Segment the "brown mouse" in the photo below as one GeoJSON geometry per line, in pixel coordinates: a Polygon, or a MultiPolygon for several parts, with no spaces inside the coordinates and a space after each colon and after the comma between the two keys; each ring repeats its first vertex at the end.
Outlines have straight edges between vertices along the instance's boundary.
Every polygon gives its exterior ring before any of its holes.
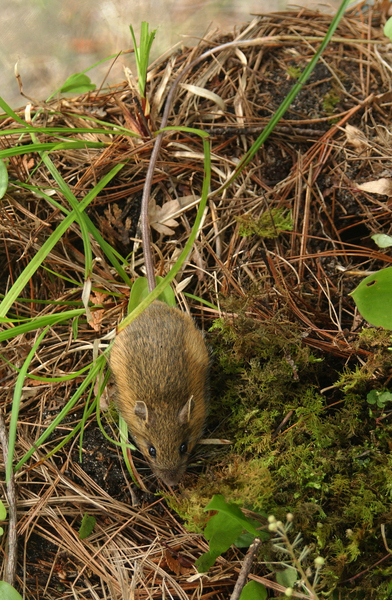
{"type": "Polygon", "coordinates": [[[110,364],[117,386],[117,404],[120,412],[127,424],[132,437],[139,449],[147,460],[154,474],[168,485],[176,485],[186,470],[189,455],[202,433],[208,406],[208,377],[209,355],[201,333],[187,314],[160,301],[154,301],[145,311],[118,334],[111,352],[110,364]]]}

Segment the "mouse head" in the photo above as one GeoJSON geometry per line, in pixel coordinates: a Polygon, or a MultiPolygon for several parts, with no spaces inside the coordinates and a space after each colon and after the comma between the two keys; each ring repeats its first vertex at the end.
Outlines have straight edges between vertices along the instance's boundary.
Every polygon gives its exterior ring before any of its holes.
{"type": "Polygon", "coordinates": [[[193,394],[181,404],[179,409],[175,408],[164,415],[147,406],[144,401],[136,401],[134,409],[134,418],[130,424],[131,433],[138,447],[148,462],[154,474],[166,484],[172,486],[177,484],[185,472],[190,454],[202,433],[204,422],[206,416],[204,407],[205,403],[201,404],[201,409],[197,407],[193,394]]]}

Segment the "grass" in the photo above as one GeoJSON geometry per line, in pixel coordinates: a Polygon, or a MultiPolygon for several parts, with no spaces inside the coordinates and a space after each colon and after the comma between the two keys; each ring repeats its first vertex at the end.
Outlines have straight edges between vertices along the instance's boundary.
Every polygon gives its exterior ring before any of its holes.
{"type": "MultiPolygon", "coordinates": [[[[287,34],[297,27],[295,18],[289,15],[253,23],[248,34],[257,39],[278,31],[273,47],[242,46],[249,68],[246,95],[240,85],[243,63],[237,64],[234,51],[193,67],[191,80],[199,88],[208,65],[211,85],[228,107],[226,115],[214,114],[215,103],[180,89],[153,179],[157,204],[178,197],[178,225],[173,236],[154,237],[155,264],[164,281],[135,310],[140,311],[171,282],[183,309],[191,302],[194,313],[203,321],[214,355],[210,427],[232,442],[231,450],[221,446],[202,451],[192,468],[207,473],[197,479],[192,474],[167,501],[187,522],[187,530],[159,496],[141,500],[127,485],[117,448],[103,440],[118,438],[117,424],[105,388],[106,356],[115,327],[126,313],[130,284],[144,272],[137,228],[137,216],[152,143],[137,130],[137,109],[126,86],[79,98],[72,107],[54,100],[45,111],[33,111],[31,123],[4,105],[2,139],[10,144],[2,156],[10,174],[6,192],[2,170],[3,294],[1,303],[4,389],[3,403],[11,417],[10,445],[15,447],[14,463],[20,492],[20,532],[25,558],[44,541],[58,567],[66,567],[58,549],[64,547],[91,586],[101,585],[100,596],[122,597],[130,561],[144,560],[145,580],[133,579],[140,592],[162,594],[163,575],[174,594],[186,598],[185,589],[196,591],[200,583],[186,581],[193,572],[185,557],[194,559],[207,550],[201,534],[207,517],[202,510],[216,493],[250,511],[271,510],[283,521],[288,510],[295,514],[294,526],[310,549],[309,565],[320,552],[327,560],[316,583],[323,592],[338,589],[356,594],[362,587],[371,598],[381,598],[387,589],[388,557],[382,541],[380,524],[388,525],[390,483],[388,410],[365,401],[371,390],[388,390],[390,338],[370,328],[360,337],[354,308],[348,294],[358,282],[358,271],[382,267],[390,256],[359,241],[367,230],[386,232],[388,206],[353,192],[352,181],[384,168],[388,144],[380,154],[381,130],[388,121],[385,107],[378,107],[377,138],[359,117],[367,108],[371,81],[383,89],[385,73],[372,44],[366,45],[361,21],[348,15],[340,22],[337,39],[351,41],[324,54],[330,70],[320,64],[267,144],[252,128],[265,129],[271,109],[276,114],[292,86],[286,75],[293,59],[287,34]],[[346,142],[340,128],[350,119],[363,128],[369,139],[369,155],[359,156],[346,142]],[[97,520],[96,530],[81,544],[77,534],[86,507],[78,509],[81,500],[97,520]],[[324,100],[340,80],[339,102],[326,108],[324,100]],[[366,51],[373,62],[372,80],[357,57],[366,51]],[[107,121],[91,118],[104,105],[107,121]],[[143,510],[129,504],[129,498],[144,503],[143,510]],[[369,568],[382,559],[385,569],[369,568]],[[345,74],[355,65],[349,84],[345,74]]],[[[207,591],[226,597],[232,581],[224,583],[225,564],[234,578],[241,551],[232,548],[212,569],[207,591]]],[[[50,566],[45,565],[47,581],[33,587],[30,568],[24,562],[24,592],[31,597],[41,597],[45,586],[52,597],[67,597],[71,586],[58,581],[50,566]]],[[[275,576],[274,563],[284,560],[266,544],[260,551],[264,561],[254,566],[260,577],[275,576]]],[[[175,62],[155,66],[154,78],[173,77],[194,58],[190,51],[175,62]]],[[[305,12],[300,21],[310,35],[315,26],[326,32],[329,19],[305,12]]],[[[310,64],[314,50],[305,39],[298,44],[299,64],[310,64]]],[[[154,116],[154,87],[149,99],[154,116]]],[[[137,315],[134,311],[121,327],[137,315]]]]}

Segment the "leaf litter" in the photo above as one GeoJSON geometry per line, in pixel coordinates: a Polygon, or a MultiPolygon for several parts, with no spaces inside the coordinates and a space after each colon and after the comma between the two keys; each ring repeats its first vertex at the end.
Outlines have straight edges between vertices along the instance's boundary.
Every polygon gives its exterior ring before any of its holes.
{"type": "MultiPolygon", "coordinates": [[[[86,420],[80,464],[78,437],[48,459],[44,457],[81,420],[87,397],[83,397],[43,447],[37,449],[29,463],[17,473],[19,556],[17,584],[27,598],[165,598],[228,598],[236,580],[242,552],[233,547],[202,577],[192,577],[194,561],[208,549],[194,515],[193,532],[183,523],[190,520],[192,499],[210,501],[213,488],[233,494],[228,482],[240,471],[248,482],[264,476],[262,487],[267,490],[270,475],[240,453],[282,452],[290,434],[278,426],[293,403],[300,353],[294,360],[290,352],[294,338],[322,365],[314,379],[328,408],[342,401],[341,389],[356,388],[352,373],[388,386],[390,365],[379,357],[390,341],[364,324],[349,294],[366,275],[392,263],[391,255],[371,242],[371,234],[391,235],[390,202],[391,89],[390,46],[381,32],[386,18],[382,8],[347,13],[309,81],[248,168],[220,195],[211,197],[200,235],[178,281],[189,280],[186,291],[211,303],[209,307],[179,292],[178,303],[189,307],[206,331],[216,318],[226,317],[231,325],[206,335],[220,358],[216,338],[230,351],[224,366],[235,374],[224,374],[225,384],[246,379],[233,357],[245,360],[253,389],[266,385],[257,372],[253,346],[267,353],[262,337],[274,333],[281,361],[289,375],[284,389],[286,409],[277,401],[275,418],[265,412],[264,433],[252,438],[252,427],[261,409],[250,406],[250,387],[236,390],[237,403],[243,408],[242,437],[235,438],[233,429],[223,427],[216,413],[231,414],[218,391],[223,359],[214,364],[210,436],[235,439],[234,449],[202,450],[177,491],[159,496],[137,491],[129,481],[120,452],[103,438],[93,415],[86,420]],[[276,236],[240,235],[239,218],[257,223],[269,218],[276,236]],[[97,520],[92,534],[80,541],[78,533],[85,512],[97,520]],[[291,215],[292,228],[279,229],[279,215],[291,215]],[[363,343],[362,326],[369,335],[363,343]]],[[[242,37],[281,36],[274,44],[227,50],[197,66],[177,95],[169,124],[209,130],[213,151],[212,190],[220,188],[271,117],[320,42],[308,38],[325,35],[331,18],[305,9],[258,16],[236,33],[210,33],[194,49],[185,48],[151,67],[147,92],[151,109],[150,130],[159,130],[161,108],[176,73],[211,45],[242,37]]],[[[52,100],[34,122],[34,126],[94,127],[91,118],[139,132],[143,139],[91,133],[73,133],[72,140],[116,142],[106,147],[51,152],[53,162],[75,195],[82,198],[109,169],[126,158],[130,160],[87,211],[104,238],[121,254],[129,257],[129,276],[133,279],[143,273],[139,226],[140,200],[151,149],[130,85],[126,82],[76,98],[52,100]]],[[[157,272],[164,276],[186,241],[192,223],[203,177],[202,142],[195,136],[176,132],[164,140],[154,179],[155,196],[150,207],[157,272]]],[[[27,186],[36,186],[59,202],[64,201],[37,155],[9,156],[10,187],[0,207],[3,294],[62,220],[61,212],[27,186]]],[[[74,333],[68,325],[54,325],[31,363],[30,374],[52,377],[75,372],[91,361],[94,347],[107,345],[104,338],[126,314],[128,290],[118,281],[99,248],[93,244],[92,303],[99,307],[91,324],[80,318],[74,333]]],[[[85,262],[79,227],[75,223],[50,253],[24,293],[28,303],[18,299],[12,311],[19,317],[37,318],[64,309],[52,301],[80,306],[85,262]]],[[[388,554],[381,544],[367,546],[366,561],[356,563],[373,526],[391,521],[379,495],[368,502],[367,526],[352,528],[358,544],[331,546],[330,573],[325,575],[324,592],[339,579],[343,590],[367,590],[368,598],[380,598],[384,575],[372,566],[383,561],[388,579],[388,554]]],[[[26,380],[23,392],[15,460],[23,456],[84,380],[82,376],[75,380],[49,383],[26,380]]],[[[3,343],[2,356],[19,369],[36,339],[28,332],[3,343]]],[[[300,524],[313,523],[309,506],[322,510],[316,498],[323,488],[312,473],[306,481],[313,494],[297,504],[300,524]]],[[[17,372],[3,361],[1,405],[8,419],[17,372]]],[[[316,427],[317,402],[314,397],[311,411],[291,424],[306,439],[309,421],[316,427]]],[[[340,512],[337,498],[353,492],[333,481],[336,494],[325,501],[329,511],[340,512]]],[[[116,414],[109,409],[103,421],[106,433],[117,436],[116,414]]],[[[271,568],[260,562],[252,575],[268,584],[271,568]]],[[[265,503],[290,504],[283,485],[265,503]]],[[[135,464],[154,492],[146,466],[136,454],[135,464]]],[[[390,433],[388,418],[380,414],[375,430],[390,433]]],[[[10,149],[19,142],[20,132],[0,138],[10,149]]],[[[5,117],[1,129],[15,129],[19,124],[5,117]]],[[[39,132],[39,142],[53,141],[55,134],[39,132]]],[[[280,382],[275,378],[273,388],[278,395],[280,382]]],[[[355,424],[347,418],[347,432],[355,424]]],[[[236,478],[240,502],[243,493],[236,478]]],[[[319,529],[319,544],[326,544],[319,529]]]]}

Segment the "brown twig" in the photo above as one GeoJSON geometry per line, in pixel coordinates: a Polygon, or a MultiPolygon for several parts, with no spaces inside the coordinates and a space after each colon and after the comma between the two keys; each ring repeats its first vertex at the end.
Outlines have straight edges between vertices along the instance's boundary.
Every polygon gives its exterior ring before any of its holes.
{"type": "Polygon", "coordinates": [[[238,578],[231,596],[229,600],[238,600],[240,596],[251,568],[253,561],[255,555],[261,543],[261,538],[256,537],[249,548],[248,552],[243,562],[238,578]]]}

